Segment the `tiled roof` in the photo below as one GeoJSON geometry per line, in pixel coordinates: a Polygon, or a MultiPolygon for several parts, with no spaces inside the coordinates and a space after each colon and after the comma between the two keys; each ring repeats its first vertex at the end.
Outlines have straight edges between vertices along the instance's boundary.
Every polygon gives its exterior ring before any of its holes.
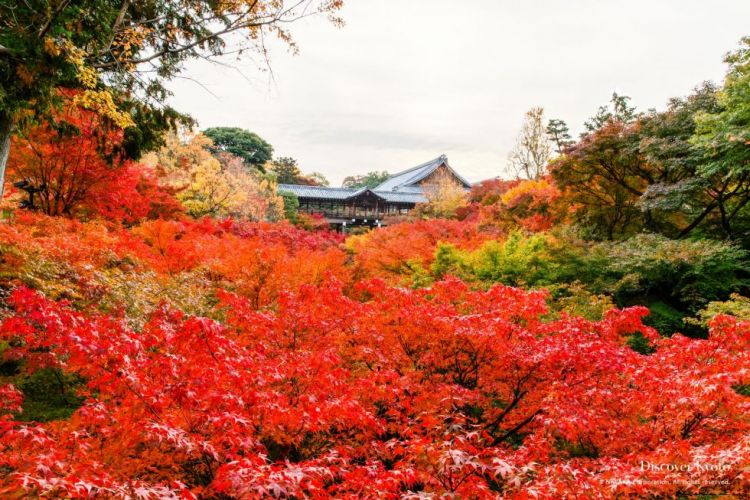
{"type": "Polygon", "coordinates": [[[407,193],[411,193],[422,194],[424,191],[423,187],[419,185],[414,185],[416,186],[403,186],[399,187],[397,191],[390,191],[392,192],[407,193]]]}
{"type": "Polygon", "coordinates": [[[373,190],[378,191],[400,191],[410,187],[419,187],[414,185],[429,176],[433,172],[442,165],[449,169],[463,184],[467,189],[472,185],[453,169],[448,163],[446,155],[441,156],[422,164],[392,175],[373,190]]]}
{"type": "Polygon", "coordinates": [[[349,197],[357,191],[357,189],[351,188],[344,188],[317,186],[286,184],[278,184],[278,190],[283,191],[290,192],[300,197],[309,198],[332,199],[336,199],[343,200],[349,197]]]}
{"type": "Polygon", "coordinates": [[[373,189],[363,188],[346,188],[300,185],[284,184],[278,185],[279,190],[293,193],[301,198],[333,200],[346,200],[360,195],[368,191],[387,201],[397,203],[422,203],[427,202],[422,187],[417,183],[427,177],[438,168],[443,165],[468,189],[472,185],[451,168],[445,155],[442,155],[432,160],[395,174],[373,189]]]}
{"type": "Polygon", "coordinates": [[[421,192],[417,193],[387,191],[379,191],[375,190],[372,192],[390,202],[417,203],[424,203],[428,201],[426,197],[421,192]]]}
{"type": "Polygon", "coordinates": [[[387,201],[397,203],[422,203],[427,201],[421,192],[401,192],[370,190],[366,188],[354,189],[356,188],[343,188],[316,186],[281,184],[278,186],[278,190],[292,193],[301,198],[306,198],[332,200],[345,200],[353,198],[362,194],[369,190],[375,195],[387,201]]]}

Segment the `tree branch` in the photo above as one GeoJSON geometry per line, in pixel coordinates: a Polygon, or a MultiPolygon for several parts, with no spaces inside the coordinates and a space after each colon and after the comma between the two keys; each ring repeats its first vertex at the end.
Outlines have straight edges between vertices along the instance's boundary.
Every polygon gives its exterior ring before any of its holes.
{"type": "Polygon", "coordinates": [[[39,29],[39,39],[43,38],[48,32],[51,28],[53,23],[59,14],[67,7],[71,0],[63,0],[58,6],[51,14],[43,26],[39,29]]]}
{"type": "Polygon", "coordinates": [[[533,420],[540,412],[541,414],[542,409],[538,409],[525,419],[511,429],[506,432],[502,435],[494,439],[491,446],[496,446],[510,437],[514,435],[533,420]]]}

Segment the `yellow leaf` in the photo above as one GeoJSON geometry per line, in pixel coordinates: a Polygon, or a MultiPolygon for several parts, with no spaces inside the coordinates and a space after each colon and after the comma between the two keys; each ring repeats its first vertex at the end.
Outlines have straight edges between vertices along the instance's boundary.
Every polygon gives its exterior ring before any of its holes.
{"type": "Polygon", "coordinates": [[[60,48],[54,39],[50,37],[46,37],[44,41],[44,48],[46,53],[52,56],[58,56],[62,53],[60,48]]]}
{"type": "Polygon", "coordinates": [[[33,83],[34,79],[33,73],[29,71],[27,67],[23,65],[19,65],[16,70],[18,76],[25,85],[29,86],[33,83]]]}

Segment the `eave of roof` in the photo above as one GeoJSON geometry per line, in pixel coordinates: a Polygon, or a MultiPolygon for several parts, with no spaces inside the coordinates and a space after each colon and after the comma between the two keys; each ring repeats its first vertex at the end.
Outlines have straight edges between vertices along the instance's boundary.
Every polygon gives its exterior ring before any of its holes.
{"type": "Polygon", "coordinates": [[[278,190],[292,193],[301,198],[327,200],[347,201],[369,193],[387,202],[398,203],[422,203],[427,201],[422,193],[410,192],[381,191],[368,188],[358,188],[360,189],[302,185],[284,184],[279,184],[278,190]]]}
{"type": "Polygon", "coordinates": [[[317,186],[286,184],[279,184],[277,188],[281,191],[291,192],[299,197],[307,198],[330,199],[336,199],[343,200],[351,196],[351,195],[358,190],[350,188],[342,188],[317,186]]]}

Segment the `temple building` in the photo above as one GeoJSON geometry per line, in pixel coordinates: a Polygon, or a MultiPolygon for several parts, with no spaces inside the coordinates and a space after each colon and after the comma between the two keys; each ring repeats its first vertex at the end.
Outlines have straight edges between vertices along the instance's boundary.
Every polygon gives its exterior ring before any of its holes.
{"type": "Polygon", "coordinates": [[[392,175],[379,185],[373,188],[343,188],[286,184],[280,184],[277,189],[296,195],[299,201],[299,212],[322,214],[330,224],[340,229],[353,226],[364,226],[377,227],[387,224],[389,217],[405,214],[419,203],[426,203],[425,188],[442,176],[448,175],[458,184],[468,190],[472,185],[451,167],[446,156],[442,155],[435,159],[392,175]]]}

